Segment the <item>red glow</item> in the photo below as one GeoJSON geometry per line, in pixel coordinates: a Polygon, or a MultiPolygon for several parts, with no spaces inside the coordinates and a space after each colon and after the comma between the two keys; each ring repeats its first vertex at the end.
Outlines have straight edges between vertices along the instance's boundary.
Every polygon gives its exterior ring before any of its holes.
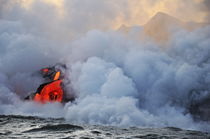
{"type": "Polygon", "coordinates": [[[35,101],[38,102],[44,103],[49,102],[62,102],[63,96],[63,90],[61,86],[61,84],[62,80],[55,80],[57,81],[53,81],[53,82],[46,85],[44,87],[41,91],[42,92],[37,93],[34,98],[35,101]]]}
{"type": "Polygon", "coordinates": [[[41,70],[45,73],[46,73],[50,70],[47,68],[46,68],[41,70]]]}

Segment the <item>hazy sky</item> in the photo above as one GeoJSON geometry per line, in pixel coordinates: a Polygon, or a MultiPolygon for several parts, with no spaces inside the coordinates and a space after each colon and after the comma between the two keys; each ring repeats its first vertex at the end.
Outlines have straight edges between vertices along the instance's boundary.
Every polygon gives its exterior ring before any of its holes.
{"type": "MultiPolygon", "coordinates": [[[[34,7],[38,7],[39,3],[47,3],[49,10],[41,10],[46,14],[50,14],[47,12],[52,12],[52,10],[57,13],[60,18],[64,17],[73,19],[77,21],[82,21],[87,18],[93,22],[99,22],[103,20],[104,26],[100,23],[101,28],[108,26],[112,28],[118,28],[121,24],[132,25],[137,25],[146,23],[149,19],[159,11],[167,13],[185,21],[207,22],[209,18],[208,19],[209,13],[209,0],[105,0],[101,1],[97,0],[0,0],[1,10],[7,11],[14,9],[14,4],[16,9],[19,2],[20,7],[29,12],[35,11],[34,7]]],[[[39,6],[40,9],[44,8],[43,6],[39,6]]],[[[97,27],[98,25],[90,24],[97,27]]]]}

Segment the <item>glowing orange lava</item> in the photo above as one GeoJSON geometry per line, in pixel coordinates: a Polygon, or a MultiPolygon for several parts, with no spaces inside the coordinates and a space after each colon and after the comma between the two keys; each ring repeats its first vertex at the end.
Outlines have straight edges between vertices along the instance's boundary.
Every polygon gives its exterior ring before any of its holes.
{"type": "Polygon", "coordinates": [[[52,102],[62,102],[64,92],[63,94],[63,92],[62,85],[61,87],[62,80],[57,80],[55,81],[54,81],[45,85],[41,91],[42,92],[37,92],[34,98],[34,101],[39,102],[45,104],[43,103],[52,102]]]}
{"type": "MultiPolygon", "coordinates": [[[[59,70],[54,76],[53,81],[49,83],[43,84],[40,88],[38,92],[36,94],[34,98],[34,101],[39,102],[45,104],[43,103],[50,102],[62,102],[63,96],[63,90],[61,85],[63,80],[59,79],[60,78],[60,74],[61,74],[59,70]]],[[[47,68],[41,70],[44,72],[48,72],[50,70],[47,68]]]]}
{"type": "Polygon", "coordinates": [[[59,79],[60,75],[60,71],[56,72],[56,73],[53,80],[54,80],[54,81],[59,79]]]}

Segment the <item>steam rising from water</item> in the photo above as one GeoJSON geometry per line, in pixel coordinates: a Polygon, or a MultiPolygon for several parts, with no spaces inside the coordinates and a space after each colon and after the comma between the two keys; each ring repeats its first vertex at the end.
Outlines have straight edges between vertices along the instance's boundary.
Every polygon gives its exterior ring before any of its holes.
{"type": "Polygon", "coordinates": [[[73,40],[67,39],[73,33],[68,29],[67,24],[61,26],[61,30],[56,29],[57,22],[53,23],[47,23],[43,17],[38,22],[30,21],[33,17],[33,13],[28,14],[23,18],[19,9],[20,19],[0,19],[0,114],[11,114],[34,115],[45,117],[63,117],[67,120],[74,123],[81,123],[102,124],[124,126],[136,126],[149,127],[172,126],[209,131],[210,128],[207,122],[195,122],[192,118],[187,109],[192,101],[201,100],[209,96],[210,86],[210,27],[204,27],[190,32],[183,30],[178,30],[172,34],[172,38],[168,43],[168,48],[164,50],[159,47],[160,44],[147,40],[134,40],[127,36],[115,31],[111,31],[107,32],[98,30],[91,30],[86,33],[82,33],[73,40]],[[34,90],[42,83],[42,79],[35,72],[45,66],[52,65],[59,62],[67,64],[68,68],[66,75],[72,82],[66,86],[69,93],[76,93],[77,98],[75,103],[67,103],[64,107],[59,104],[47,104],[43,106],[32,102],[23,102],[21,99],[34,90]],[[190,97],[191,90],[205,90],[195,97],[190,97]],[[49,28],[42,30],[48,24],[49,28]],[[66,30],[72,33],[63,33],[66,30]],[[57,38],[66,36],[66,38],[57,38]]]}

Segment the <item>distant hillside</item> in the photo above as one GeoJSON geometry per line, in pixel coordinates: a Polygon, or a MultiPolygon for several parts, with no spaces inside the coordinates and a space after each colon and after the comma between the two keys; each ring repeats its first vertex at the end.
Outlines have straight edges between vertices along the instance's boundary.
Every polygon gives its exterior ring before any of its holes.
{"type": "Polygon", "coordinates": [[[144,32],[146,35],[151,37],[157,41],[161,42],[164,41],[168,40],[170,37],[171,32],[173,32],[178,29],[185,29],[190,31],[204,26],[208,24],[203,23],[189,22],[184,22],[174,17],[164,13],[160,12],[159,12],[154,16],[143,26],[144,30],[144,32]]]}
{"type": "Polygon", "coordinates": [[[128,33],[131,29],[131,27],[129,27],[123,24],[123,26],[122,24],[118,30],[119,31],[124,33],[128,33]]]}
{"type": "MultiPolygon", "coordinates": [[[[147,36],[151,37],[153,39],[158,42],[163,43],[167,41],[170,37],[172,32],[173,32],[179,29],[183,29],[191,31],[192,30],[208,25],[207,23],[186,22],[184,22],[176,18],[165,13],[159,12],[149,20],[146,24],[141,27],[143,28],[142,32],[139,32],[139,39],[143,38],[147,36]]],[[[117,30],[124,33],[129,33],[129,32],[132,28],[133,27],[128,27],[124,25],[123,25],[117,30]]]]}

